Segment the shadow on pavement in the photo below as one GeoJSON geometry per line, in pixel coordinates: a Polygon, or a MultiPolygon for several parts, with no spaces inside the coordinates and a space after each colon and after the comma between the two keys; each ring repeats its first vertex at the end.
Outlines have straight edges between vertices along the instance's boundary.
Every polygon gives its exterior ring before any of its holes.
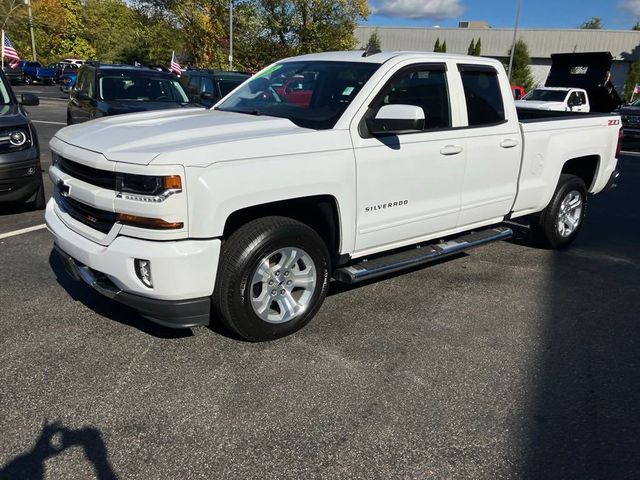
{"type": "Polygon", "coordinates": [[[525,415],[529,436],[524,479],[640,479],[640,291],[640,210],[636,193],[640,180],[640,162],[628,157],[619,165],[622,175],[618,190],[591,199],[584,229],[571,249],[553,253],[547,290],[543,294],[549,298],[535,374],[535,392],[531,408],[525,415]]]}
{"type": "Polygon", "coordinates": [[[159,338],[168,339],[181,338],[193,336],[191,329],[173,329],[164,327],[142,317],[133,309],[102,296],[87,285],[70,277],[65,269],[61,257],[52,249],[49,258],[49,263],[56,277],[57,281],[75,301],[79,301],[99,315],[122,324],[135,328],[149,335],[159,338]]]}
{"type": "Polygon", "coordinates": [[[83,447],[85,459],[93,465],[97,480],[114,480],[118,478],[109,462],[107,449],[99,429],[88,427],[77,429],[72,429],[65,427],[59,422],[44,424],[40,435],[36,440],[31,450],[16,456],[0,469],[0,480],[45,480],[45,461],[64,452],[68,448],[78,446],[83,447]]]}

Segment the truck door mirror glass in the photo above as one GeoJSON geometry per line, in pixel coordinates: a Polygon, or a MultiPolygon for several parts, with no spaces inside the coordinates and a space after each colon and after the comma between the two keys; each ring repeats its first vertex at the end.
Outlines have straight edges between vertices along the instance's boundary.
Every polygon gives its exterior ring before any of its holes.
{"type": "Polygon", "coordinates": [[[382,106],[377,113],[374,118],[367,119],[367,125],[369,132],[373,135],[384,135],[406,133],[420,131],[424,130],[425,120],[425,114],[422,108],[414,105],[392,104],[382,106]]]}
{"type": "Polygon", "coordinates": [[[39,105],[39,100],[38,96],[35,95],[30,93],[24,93],[21,95],[21,99],[20,103],[23,105],[28,106],[35,106],[39,105]]]}

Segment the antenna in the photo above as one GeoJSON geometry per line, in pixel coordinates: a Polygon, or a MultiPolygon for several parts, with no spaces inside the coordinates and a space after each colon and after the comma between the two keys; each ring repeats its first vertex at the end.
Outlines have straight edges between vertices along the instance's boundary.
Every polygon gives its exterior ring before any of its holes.
{"type": "Polygon", "coordinates": [[[362,55],[362,57],[366,57],[371,56],[382,52],[381,51],[379,48],[372,48],[372,47],[368,45],[366,49],[362,55]]]}

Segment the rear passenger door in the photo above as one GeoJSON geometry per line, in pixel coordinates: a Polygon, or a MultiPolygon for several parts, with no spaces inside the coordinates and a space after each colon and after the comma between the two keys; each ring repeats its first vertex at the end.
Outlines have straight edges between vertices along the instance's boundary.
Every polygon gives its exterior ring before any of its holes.
{"type": "Polygon", "coordinates": [[[513,104],[510,97],[510,86],[505,74],[488,65],[470,65],[458,64],[458,70],[466,106],[466,126],[463,131],[466,138],[467,163],[461,193],[461,211],[458,226],[471,226],[482,223],[491,223],[499,221],[510,212],[515,198],[521,161],[522,149],[521,133],[513,104]]]}

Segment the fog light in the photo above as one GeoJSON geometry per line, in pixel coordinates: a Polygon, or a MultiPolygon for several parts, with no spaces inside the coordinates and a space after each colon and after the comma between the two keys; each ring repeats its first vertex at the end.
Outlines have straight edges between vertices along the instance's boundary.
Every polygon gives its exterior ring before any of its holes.
{"type": "Polygon", "coordinates": [[[151,266],[149,260],[141,259],[135,259],[134,262],[136,274],[143,284],[149,288],[153,288],[151,273],[151,266]]]}

